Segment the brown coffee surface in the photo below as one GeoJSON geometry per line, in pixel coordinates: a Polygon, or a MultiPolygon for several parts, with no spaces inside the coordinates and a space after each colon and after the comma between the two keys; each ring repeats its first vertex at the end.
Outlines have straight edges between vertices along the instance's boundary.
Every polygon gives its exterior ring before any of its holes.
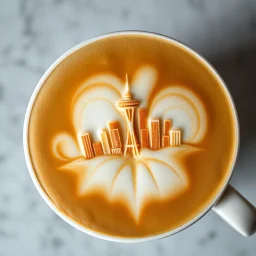
{"type": "MultiPolygon", "coordinates": [[[[182,46],[166,40],[144,35],[118,35],[96,41],[79,49],[70,55],[56,67],[45,81],[36,98],[30,117],[28,135],[29,152],[35,173],[43,189],[51,201],[62,213],[85,227],[97,232],[110,235],[124,237],[142,237],[154,235],[169,231],[179,227],[196,217],[210,204],[220,191],[230,174],[236,151],[237,138],[235,118],[230,101],[219,80],[209,68],[205,66],[203,62],[182,46]],[[152,95],[156,94],[165,88],[174,85],[179,85],[193,91],[204,105],[207,117],[208,127],[205,135],[201,141],[196,143],[196,147],[202,150],[184,157],[182,155],[178,156],[186,167],[186,173],[189,181],[186,189],[174,197],[161,200],[153,198],[144,205],[139,218],[136,219],[126,205],[120,200],[111,200],[96,190],[90,193],[81,194],[77,193],[79,184],[87,169],[82,167],[75,171],[59,168],[68,161],[54,157],[52,150],[52,142],[55,136],[61,132],[67,132],[76,139],[77,133],[71,120],[72,112],[72,103],[77,92],[86,79],[101,73],[108,73],[116,76],[125,83],[125,75],[132,77],[136,71],[143,65],[153,66],[157,71],[158,75],[155,88],[152,95]]],[[[149,102],[153,101],[153,96],[150,97],[149,102]]],[[[100,147],[99,154],[103,154],[100,147]]],[[[136,87],[131,89],[136,92],[136,87]]]]}

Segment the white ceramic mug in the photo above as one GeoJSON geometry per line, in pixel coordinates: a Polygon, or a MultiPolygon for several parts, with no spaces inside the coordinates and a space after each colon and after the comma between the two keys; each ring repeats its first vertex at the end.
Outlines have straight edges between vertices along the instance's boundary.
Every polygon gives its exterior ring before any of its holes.
{"type": "MultiPolygon", "coordinates": [[[[210,210],[212,209],[220,216],[231,226],[241,234],[245,236],[253,235],[256,231],[256,208],[251,204],[229,184],[236,160],[239,146],[238,142],[236,146],[236,156],[233,160],[233,164],[231,168],[229,176],[226,181],[221,190],[204,211],[199,214],[198,216],[187,223],[176,229],[159,235],[142,238],[124,238],[109,236],[90,230],[83,226],[77,223],[57,209],[57,208],[48,197],[42,188],[36,176],[32,166],[28,148],[28,129],[31,110],[38,93],[46,80],[57,66],[70,55],[81,48],[98,40],[112,36],[133,34],[138,35],[144,35],[161,39],[166,40],[178,45],[180,47],[184,48],[195,56],[214,73],[225,90],[230,99],[236,121],[236,129],[239,133],[239,127],[238,119],[234,104],[226,85],[215,69],[202,57],[191,49],[181,43],[162,35],[145,32],[135,31],[125,31],[112,33],[99,36],[86,41],[76,46],[68,51],[52,64],[40,80],[35,89],[30,100],[25,117],[23,135],[24,150],[27,166],[32,179],[38,191],[42,197],[54,212],[56,213],[69,224],[85,233],[106,240],[118,242],[143,242],[163,238],[177,233],[192,225],[202,217],[210,210]]],[[[237,136],[239,142],[239,134],[237,136]]]]}

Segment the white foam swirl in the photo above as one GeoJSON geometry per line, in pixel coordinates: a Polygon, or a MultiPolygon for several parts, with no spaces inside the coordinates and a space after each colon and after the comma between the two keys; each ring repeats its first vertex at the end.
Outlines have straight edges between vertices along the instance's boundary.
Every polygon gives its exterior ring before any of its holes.
{"type": "Polygon", "coordinates": [[[164,119],[169,119],[174,120],[173,125],[174,128],[179,128],[183,130],[183,135],[184,142],[194,143],[198,143],[202,139],[206,132],[207,126],[207,118],[204,106],[200,99],[190,90],[184,87],[180,86],[170,86],[170,87],[161,91],[154,99],[149,112],[149,116],[153,118],[156,117],[161,117],[164,119]]]}
{"type": "Polygon", "coordinates": [[[77,144],[73,137],[67,133],[64,132],[59,134],[54,138],[52,145],[52,150],[55,157],[64,160],[68,160],[81,156],[81,154],[77,144]]]}
{"type": "Polygon", "coordinates": [[[157,71],[153,67],[146,65],[138,69],[136,73],[135,74],[134,79],[132,79],[131,88],[135,98],[141,100],[140,108],[141,107],[148,107],[148,101],[151,94],[155,86],[157,79],[157,71]]]}

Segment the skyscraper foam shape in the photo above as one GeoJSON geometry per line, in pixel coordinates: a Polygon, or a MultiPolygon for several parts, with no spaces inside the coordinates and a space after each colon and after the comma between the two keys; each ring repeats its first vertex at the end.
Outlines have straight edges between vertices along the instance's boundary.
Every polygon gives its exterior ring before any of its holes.
{"type": "Polygon", "coordinates": [[[152,96],[155,87],[158,74],[154,67],[146,65],[139,68],[129,79],[130,86],[128,94],[125,88],[125,82],[116,76],[109,74],[102,74],[86,79],[71,101],[72,114],[71,118],[76,135],[61,132],[52,140],[52,156],[64,161],[60,168],[76,173],[83,168],[85,174],[77,176],[81,179],[77,183],[78,196],[95,191],[99,192],[110,201],[120,201],[127,206],[138,222],[144,205],[151,200],[161,200],[170,199],[177,196],[189,187],[188,171],[183,160],[188,156],[201,150],[198,145],[203,138],[207,130],[207,118],[203,104],[193,92],[181,85],[170,85],[152,96]],[[127,106],[118,105],[125,97],[129,100],[133,100],[140,104],[133,106],[133,118],[138,118],[139,108],[147,109],[148,126],[140,130],[133,122],[133,131],[129,125],[130,110],[124,114],[127,106]],[[89,131],[92,145],[98,149],[100,153],[91,160],[84,157],[83,144],[79,138],[89,131]],[[112,144],[108,141],[108,123],[114,121],[119,123],[120,141],[115,140],[116,148],[110,148],[112,144]],[[127,140],[130,144],[129,135],[135,134],[132,145],[136,144],[134,148],[135,153],[129,154],[124,153],[127,140]],[[135,138],[141,134],[151,142],[145,143],[145,147],[141,147],[141,137],[135,138]],[[164,135],[165,147],[162,146],[162,135],[164,135]],[[101,142],[102,152],[99,145],[94,142],[101,142]],[[171,137],[173,142],[175,146],[171,146],[171,137]],[[176,129],[181,129],[175,134],[176,129]],[[122,154],[118,153],[120,148],[122,154]],[[121,148],[116,147],[121,144],[121,148]],[[149,101],[150,97],[154,99],[149,101]]]}

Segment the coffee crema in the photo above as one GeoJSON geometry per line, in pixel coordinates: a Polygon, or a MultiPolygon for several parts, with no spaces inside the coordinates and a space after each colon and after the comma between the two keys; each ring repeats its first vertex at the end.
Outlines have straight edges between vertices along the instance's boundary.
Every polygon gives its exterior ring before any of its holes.
{"type": "Polygon", "coordinates": [[[29,152],[35,173],[45,193],[61,212],[82,226],[97,232],[119,237],[142,237],[156,235],[178,228],[194,218],[206,208],[220,191],[229,176],[236,152],[237,136],[235,116],[227,93],[214,73],[197,57],[185,48],[175,42],[146,35],[129,35],[109,36],[86,45],[71,54],[56,67],[44,82],[35,100],[30,117],[28,135],[29,152]]]}

